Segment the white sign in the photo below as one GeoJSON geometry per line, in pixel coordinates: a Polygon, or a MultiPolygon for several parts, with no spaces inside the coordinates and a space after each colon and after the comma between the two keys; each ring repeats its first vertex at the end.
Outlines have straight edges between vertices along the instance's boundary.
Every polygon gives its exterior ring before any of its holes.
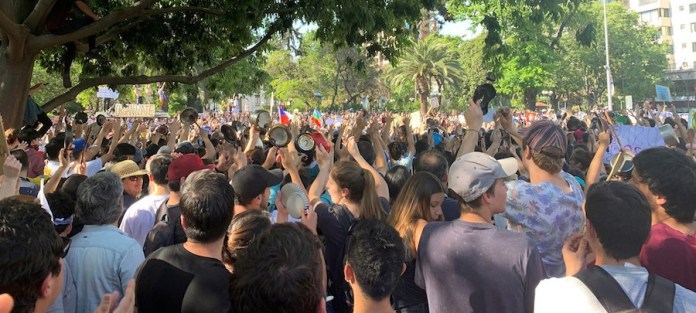
{"type": "Polygon", "coordinates": [[[107,87],[100,87],[98,88],[97,97],[99,98],[116,99],[120,96],[119,95],[118,91],[113,90],[107,87]]]}
{"type": "MultiPolygon", "coordinates": [[[[615,126],[616,132],[621,141],[623,148],[629,150],[635,154],[637,154],[641,151],[653,147],[664,146],[665,144],[664,140],[661,135],[659,129],[655,127],[634,126],[624,125],[615,126]]],[[[612,157],[618,153],[620,149],[616,140],[612,137],[612,142],[607,153],[604,155],[604,162],[609,163],[612,157]]]]}
{"type": "Polygon", "coordinates": [[[130,104],[124,107],[124,106],[119,104],[114,107],[114,116],[119,117],[155,117],[155,104],[130,104]]]}
{"type": "Polygon", "coordinates": [[[627,110],[633,110],[633,100],[631,95],[629,95],[625,97],[626,107],[627,110]]]}

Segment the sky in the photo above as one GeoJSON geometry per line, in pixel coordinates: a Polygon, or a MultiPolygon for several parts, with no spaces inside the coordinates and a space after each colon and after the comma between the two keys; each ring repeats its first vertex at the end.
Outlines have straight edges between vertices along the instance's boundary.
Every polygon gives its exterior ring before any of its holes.
{"type": "Polygon", "coordinates": [[[471,23],[468,21],[461,21],[457,22],[445,22],[440,32],[442,35],[457,36],[462,37],[465,39],[471,39],[482,32],[480,26],[473,30],[471,28],[471,23]]]}

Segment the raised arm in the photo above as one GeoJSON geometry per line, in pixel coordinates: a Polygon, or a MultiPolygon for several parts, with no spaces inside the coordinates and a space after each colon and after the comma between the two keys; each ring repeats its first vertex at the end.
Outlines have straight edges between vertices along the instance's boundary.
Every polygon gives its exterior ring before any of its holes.
{"type": "Polygon", "coordinates": [[[597,150],[588,168],[586,178],[585,180],[586,184],[585,190],[589,190],[589,187],[593,184],[598,182],[600,175],[602,171],[604,155],[609,146],[611,137],[609,132],[610,131],[606,130],[598,134],[598,143],[597,150]]]}
{"type": "Polygon", "coordinates": [[[321,145],[318,145],[315,151],[316,153],[316,160],[318,164],[319,168],[319,173],[313,183],[310,187],[308,194],[310,202],[313,205],[319,202],[322,194],[328,182],[330,172],[333,165],[334,157],[334,153],[335,149],[333,149],[329,152],[325,151],[321,145]]]}
{"type": "Polygon", "coordinates": [[[469,128],[466,133],[463,140],[462,140],[460,148],[457,154],[457,159],[467,153],[474,152],[480,135],[480,131],[482,124],[483,114],[481,109],[479,103],[474,102],[473,99],[469,99],[469,106],[464,113],[466,123],[469,128]]]}
{"type": "Polygon", "coordinates": [[[389,199],[389,192],[387,184],[382,175],[363,158],[358,149],[355,137],[350,137],[346,143],[347,147],[346,148],[355,161],[359,164],[361,168],[371,173],[375,179],[377,195],[383,198],[389,199]]]}

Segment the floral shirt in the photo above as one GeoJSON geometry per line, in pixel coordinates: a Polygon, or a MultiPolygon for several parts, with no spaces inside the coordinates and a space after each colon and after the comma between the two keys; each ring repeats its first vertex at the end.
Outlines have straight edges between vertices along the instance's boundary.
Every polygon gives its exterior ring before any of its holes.
{"type": "Polygon", "coordinates": [[[573,234],[580,233],[583,229],[585,219],[582,207],[584,196],[583,190],[573,176],[561,171],[561,175],[572,189],[569,193],[550,183],[546,182],[537,185],[519,180],[507,182],[507,207],[503,215],[509,222],[509,228],[513,231],[524,233],[536,244],[546,271],[546,275],[550,277],[561,277],[565,275],[565,267],[561,251],[565,240],[573,234]]]}

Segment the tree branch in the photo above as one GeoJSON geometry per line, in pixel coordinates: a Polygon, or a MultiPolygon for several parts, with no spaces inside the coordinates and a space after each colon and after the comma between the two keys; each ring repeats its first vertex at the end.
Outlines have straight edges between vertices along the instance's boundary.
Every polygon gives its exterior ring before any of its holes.
{"type": "Polygon", "coordinates": [[[271,26],[268,32],[255,44],[251,47],[219,64],[194,76],[178,75],[137,76],[135,77],[99,77],[86,79],[68,91],[54,98],[41,107],[45,111],[50,111],[62,104],[74,99],[79,93],[88,88],[103,85],[108,85],[145,84],[160,82],[173,82],[187,84],[194,84],[210,76],[220,72],[255,52],[269,40],[276,32],[275,27],[271,26]]]}
{"type": "Polygon", "coordinates": [[[62,35],[46,34],[30,38],[28,45],[29,51],[37,52],[49,47],[56,46],[75,41],[94,35],[101,31],[128,19],[143,15],[146,8],[159,0],[142,0],[133,6],[121,10],[110,14],[103,18],[77,30],[68,34],[62,35]]]}
{"type": "Polygon", "coordinates": [[[147,10],[140,16],[149,16],[166,14],[170,13],[187,12],[200,13],[212,15],[218,15],[220,16],[224,14],[224,12],[220,10],[216,10],[207,8],[187,6],[188,7],[173,7],[161,9],[147,10]]]}
{"type": "Polygon", "coordinates": [[[41,31],[41,26],[46,19],[52,8],[57,0],[39,0],[34,8],[28,17],[24,20],[23,24],[30,29],[31,33],[37,33],[41,31]]]}
{"type": "Polygon", "coordinates": [[[550,50],[553,50],[559,43],[563,33],[566,26],[570,21],[573,17],[577,11],[580,5],[578,4],[577,3],[561,23],[555,37],[552,40],[549,46],[550,50]]]}
{"type": "Polygon", "coordinates": [[[0,11],[0,30],[13,40],[17,40],[20,38],[21,34],[20,30],[19,25],[15,23],[7,17],[4,13],[0,11]]]}

